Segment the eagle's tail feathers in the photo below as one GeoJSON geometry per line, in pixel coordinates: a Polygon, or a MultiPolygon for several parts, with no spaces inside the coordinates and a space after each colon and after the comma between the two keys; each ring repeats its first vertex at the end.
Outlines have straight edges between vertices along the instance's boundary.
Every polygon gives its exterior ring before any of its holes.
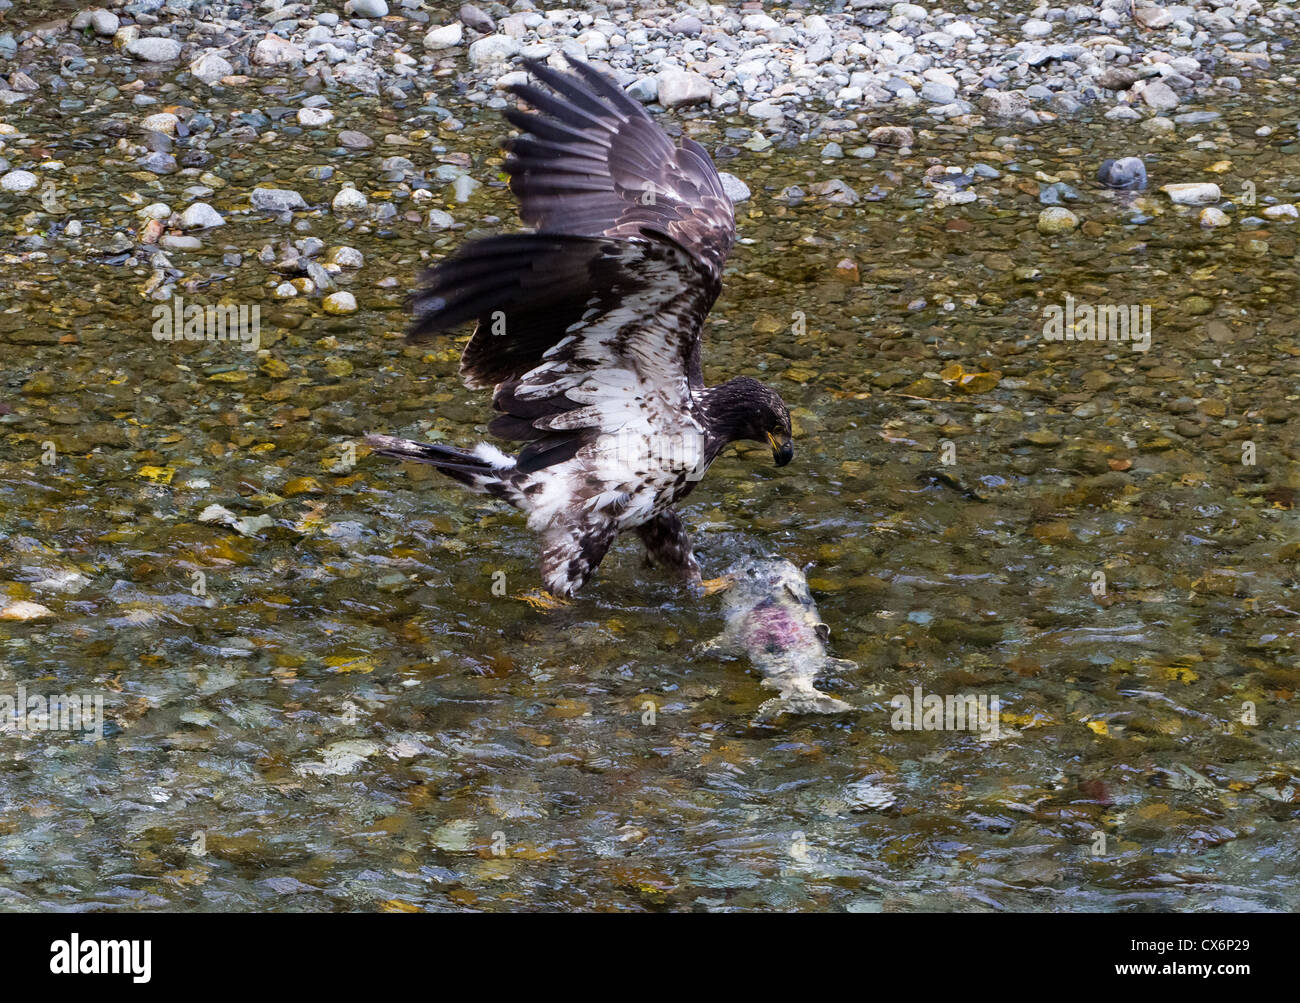
{"type": "Polygon", "coordinates": [[[375,453],[405,462],[427,463],[478,493],[488,494],[518,505],[519,493],[511,475],[515,473],[515,460],[490,444],[481,443],[472,450],[375,434],[366,436],[366,441],[375,453]]]}

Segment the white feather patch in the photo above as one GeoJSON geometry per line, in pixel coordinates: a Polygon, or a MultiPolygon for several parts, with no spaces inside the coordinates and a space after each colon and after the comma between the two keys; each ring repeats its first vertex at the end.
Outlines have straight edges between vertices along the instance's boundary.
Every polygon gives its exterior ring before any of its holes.
{"type": "Polygon", "coordinates": [[[500,470],[514,467],[516,460],[488,442],[481,442],[471,451],[475,457],[487,463],[495,470],[500,470]]]}

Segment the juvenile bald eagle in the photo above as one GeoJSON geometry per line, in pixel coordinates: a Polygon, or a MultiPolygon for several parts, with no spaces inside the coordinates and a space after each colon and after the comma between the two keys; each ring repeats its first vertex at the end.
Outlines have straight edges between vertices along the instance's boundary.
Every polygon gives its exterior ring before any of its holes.
{"type": "Polygon", "coordinates": [[[703,322],[720,290],[722,266],[735,238],[733,208],[708,153],[688,137],[675,146],[638,103],[602,74],[577,61],[568,75],[530,61],[530,72],[551,90],[524,83],[510,89],[534,110],[504,113],[521,134],[506,142],[506,170],[523,222],[537,231],[470,241],[428,273],[414,301],[415,319],[406,341],[418,344],[472,319],[478,326],[462,357],[461,374],[470,388],[494,388],[492,435],[528,444],[513,458],[487,442],[467,450],[375,435],[367,440],[384,456],[431,464],[476,492],[499,498],[523,511],[542,538],[542,577],[551,594],[569,597],[585,583],[620,531],[637,530],[651,562],[666,565],[698,584],[701,574],[674,504],[689,493],[725,445],[741,439],[770,443],[777,466],[789,463],[793,453],[789,412],[776,391],[746,376],[709,388],[703,382],[700,339],[703,322]]]}

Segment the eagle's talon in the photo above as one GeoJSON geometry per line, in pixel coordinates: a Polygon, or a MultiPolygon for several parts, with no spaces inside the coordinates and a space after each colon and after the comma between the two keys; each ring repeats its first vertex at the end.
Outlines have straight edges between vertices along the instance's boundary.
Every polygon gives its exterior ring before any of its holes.
{"type": "Polygon", "coordinates": [[[726,574],[717,578],[706,580],[699,580],[698,587],[705,596],[713,595],[725,591],[734,585],[734,579],[726,574]]]}
{"type": "Polygon", "coordinates": [[[548,612],[561,608],[573,605],[571,601],[542,590],[536,590],[513,597],[528,604],[537,612],[548,612]]]}

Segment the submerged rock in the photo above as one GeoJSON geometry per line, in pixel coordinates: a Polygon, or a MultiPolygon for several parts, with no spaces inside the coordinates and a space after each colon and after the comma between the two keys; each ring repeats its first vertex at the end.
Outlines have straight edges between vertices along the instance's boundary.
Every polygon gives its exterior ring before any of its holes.
{"type": "Polygon", "coordinates": [[[365,194],[353,187],[344,187],[336,194],[332,202],[332,207],[335,212],[353,212],[363,210],[368,207],[368,200],[365,194]]]}
{"type": "Polygon", "coordinates": [[[355,312],[358,308],[355,298],[350,292],[340,291],[328,295],[323,302],[323,308],[326,313],[333,315],[347,315],[355,312]]]}
{"type": "Polygon", "coordinates": [[[744,182],[733,174],[725,171],[719,171],[719,177],[725,192],[734,205],[742,203],[750,199],[752,190],[744,182]]]}
{"type": "Polygon", "coordinates": [[[1119,189],[1141,189],[1147,185],[1147,175],[1144,163],[1138,157],[1124,157],[1126,158],[1104,160],[1099,168],[1097,177],[1099,182],[1108,187],[1119,189]]]}
{"type": "Polygon", "coordinates": [[[1173,203],[1187,205],[1202,205],[1219,201],[1221,197],[1221,191],[1216,183],[1202,182],[1164,185],[1160,190],[1169,196],[1173,203]]]}
{"type": "Polygon", "coordinates": [[[306,209],[307,205],[304,199],[297,191],[285,189],[261,188],[256,188],[251,193],[250,200],[254,208],[265,211],[278,212],[306,209]]]}
{"type": "Polygon", "coordinates": [[[14,193],[24,193],[32,190],[38,185],[39,180],[35,174],[22,170],[13,170],[0,177],[0,189],[14,193]]]}
{"type": "Polygon", "coordinates": [[[26,621],[49,618],[55,615],[53,611],[42,605],[32,602],[20,600],[12,600],[5,598],[0,600],[0,620],[15,621],[26,621]]]}
{"type": "Polygon", "coordinates": [[[225,225],[225,220],[213,207],[204,202],[195,202],[184,211],[181,216],[181,226],[186,229],[200,229],[217,227],[225,225]]]}
{"type": "Polygon", "coordinates": [[[914,132],[910,127],[902,126],[880,126],[872,129],[868,136],[869,142],[873,144],[894,147],[910,147],[914,145],[914,132]]]}
{"type": "Polygon", "coordinates": [[[1039,232],[1046,235],[1053,235],[1071,231],[1079,225],[1079,218],[1067,208],[1054,206],[1043,209],[1039,215],[1037,226],[1039,232]]]}

